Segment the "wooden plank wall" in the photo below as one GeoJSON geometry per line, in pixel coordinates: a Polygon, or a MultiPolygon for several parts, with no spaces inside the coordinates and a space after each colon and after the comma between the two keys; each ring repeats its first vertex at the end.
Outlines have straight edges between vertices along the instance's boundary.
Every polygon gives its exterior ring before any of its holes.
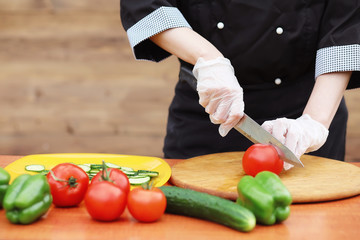
{"type": "MultiPolygon", "coordinates": [[[[177,77],[178,62],[173,56],[159,64],[134,60],[124,31],[121,26],[119,14],[119,0],[0,0],[0,154],[15,154],[19,155],[39,153],[70,152],[95,152],[157,156],[162,157],[162,147],[165,130],[167,111],[173,92],[177,77]]],[[[360,118],[360,109],[356,106],[360,99],[359,90],[347,92],[350,114],[347,149],[347,161],[360,160],[360,129],[358,125],[360,118]]]]}

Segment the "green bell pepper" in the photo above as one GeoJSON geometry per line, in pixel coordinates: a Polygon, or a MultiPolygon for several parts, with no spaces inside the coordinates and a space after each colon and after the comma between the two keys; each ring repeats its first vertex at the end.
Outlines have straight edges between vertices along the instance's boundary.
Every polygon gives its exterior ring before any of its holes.
{"type": "Polygon", "coordinates": [[[290,205],[292,202],[292,198],[290,193],[282,182],[278,175],[268,171],[264,171],[259,173],[254,177],[248,175],[241,178],[237,186],[238,196],[237,203],[247,208],[253,212],[258,223],[266,225],[271,225],[277,222],[281,222],[287,219],[290,213],[290,205]]]}
{"type": "Polygon", "coordinates": [[[9,185],[10,178],[10,174],[4,169],[0,167],[0,209],[2,208],[3,202],[4,197],[9,185]]]}
{"type": "Polygon", "coordinates": [[[6,216],[8,220],[12,223],[19,224],[30,224],[38,219],[47,212],[51,205],[52,201],[52,197],[50,191],[50,187],[45,176],[41,174],[34,175],[24,174],[17,177],[9,187],[5,195],[3,202],[3,206],[6,211],[6,216]]]}

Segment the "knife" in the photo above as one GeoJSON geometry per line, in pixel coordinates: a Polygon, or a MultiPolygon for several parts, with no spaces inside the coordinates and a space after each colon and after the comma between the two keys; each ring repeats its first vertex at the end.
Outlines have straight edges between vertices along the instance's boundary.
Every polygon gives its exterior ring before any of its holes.
{"type": "Polygon", "coordinates": [[[245,113],[244,115],[237,125],[234,128],[254,143],[270,144],[274,146],[278,150],[280,150],[279,155],[282,160],[286,162],[300,167],[304,167],[303,163],[295,156],[291,150],[290,150],[277,139],[264,129],[256,122],[247,115],[245,113]]]}

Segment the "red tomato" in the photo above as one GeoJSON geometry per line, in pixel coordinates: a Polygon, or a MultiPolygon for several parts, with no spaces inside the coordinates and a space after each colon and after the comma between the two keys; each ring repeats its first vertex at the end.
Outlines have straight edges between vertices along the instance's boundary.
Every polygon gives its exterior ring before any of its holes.
{"type": "Polygon", "coordinates": [[[246,150],[242,159],[242,165],[244,170],[246,174],[253,176],[262,171],[270,171],[278,175],[282,171],[284,162],[280,158],[276,149],[272,145],[264,144],[254,144],[246,150]]]}
{"type": "Polygon", "coordinates": [[[140,188],[135,188],[129,193],[128,198],[128,203],[127,207],[132,216],[137,220],[143,222],[153,222],[157,220],[164,214],[166,207],[167,202],[164,194],[161,190],[157,188],[153,188],[148,190],[138,187],[140,188]]]}
{"type": "Polygon", "coordinates": [[[108,181],[102,181],[95,184],[90,185],[85,197],[84,202],[87,210],[91,217],[96,220],[103,221],[113,221],[118,219],[124,211],[126,207],[127,198],[127,194],[120,188],[113,183],[108,181]]]}
{"type": "MultiPolygon", "coordinates": [[[[128,194],[130,190],[130,185],[129,180],[126,174],[124,173],[119,169],[111,168],[107,168],[107,170],[109,174],[109,179],[114,182],[114,184],[121,188],[126,194],[128,194]]],[[[103,171],[102,169],[101,171],[94,176],[91,181],[91,185],[97,183],[105,181],[105,180],[102,179],[103,171]]]]}
{"type": "Polygon", "coordinates": [[[54,205],[60,207],[66,207],[75,206],[79,204],[83,199],[85,195],[88,188],[89,182],[89,178],[85,171],[76,165],[69,163],[63,163],[59,164],[50,170],[52,171],[47,174],[47,179],[49,183],[54,205]]]}

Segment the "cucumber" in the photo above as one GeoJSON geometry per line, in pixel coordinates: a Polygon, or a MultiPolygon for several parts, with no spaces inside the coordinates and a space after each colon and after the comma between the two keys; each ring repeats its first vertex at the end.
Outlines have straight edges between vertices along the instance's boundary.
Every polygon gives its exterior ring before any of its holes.
{"type": "Polygon", "coordinates": [[[77,166],[83,169],[86,173],[90,172],[91,168],[89,165],[82,164],[78,164],[77,166]]]}
{"type": "Polygon", "coordinates": [[[95,175],[101,171],[100,169],[93,169],[89,171],[86,173],[89,175],[95,175]]]}
{"type": "Polygon", "coordinates": [[[140,177],[134,176],[136,177],[129,177],[129,181],[131,185],[141,185],[149,182],[151,178],[148,176],[140,176],[142,177],[138,176],[140,177]]]}
{"type": "Polygon", "coordinates": [[[102,164],[90,164],[90,166],[91,170],[95,169],[102,170],[103,166],[102,164]]]}
{"type": "Polygon", "coordinates": [[[145,170],[139,170],[138,169],[137,174],[142,176],[157,177],[159,174],[159,172],[155,171],[145,170]]]}
{"type": "Polygon", "coordinates": [[[137,172],[135,171],[130,171],[120,170],[128,176],[136,176],[137,174],[137,172]]]}
{"type": "Polygon", "coordinates": [[[111,163],[105,162],[106,166],[109,168],[115,168],[120,169],[121,167],[121,166],[111,163]]]}
{"type": "MultiPolygon", "coordinates": [[[[148,170],[139,170],[135,171],[133,168],[120,166],[113,163],[105,163],[108,168],[114,168],[119,169],[126,174],[129,179],[130,184],[133,185],[141,185],[150,182],[151,179],[158,176],[160,172],[148,170]]],[[[85,163],[81,164],[75,164],[84,170],[88,175],[90,180],[99,172],[103,169],[103,164],[98,164],[85,163]]],[[[27,165],[25,166],[25,170],[39,173],[46,175],[49,171],[50,170],[46,170],[44,166],[39,164],[33,164],[31,165],[27,165]]]]}
{"type": "Polygon", "coordinates": [[[160,187],[167,199],[167,203],[166,212],[174,214],[187,216],[206,220],[218,223],[243,232],[249,232],[256,226],[256,218],[252,212],[244,207],[230,200],[229,200],[209,194],[196,191],[172,186],[164,186],[160,187]]]}
{"type": "Polygon", "coordinates": [[[126,171],[130,172],[134,171],[134,169],[130,167],[125,167],[121,166],[120,168],[122,171],[126,171]]]}
{"type": "Polygon", "coordinates": [[[26,165],[25,168],[26,171],[36,172],[40,172],[39,173],[45,170],[45,166],[40,164],[33,164],[29,165],[26,165]]]}

